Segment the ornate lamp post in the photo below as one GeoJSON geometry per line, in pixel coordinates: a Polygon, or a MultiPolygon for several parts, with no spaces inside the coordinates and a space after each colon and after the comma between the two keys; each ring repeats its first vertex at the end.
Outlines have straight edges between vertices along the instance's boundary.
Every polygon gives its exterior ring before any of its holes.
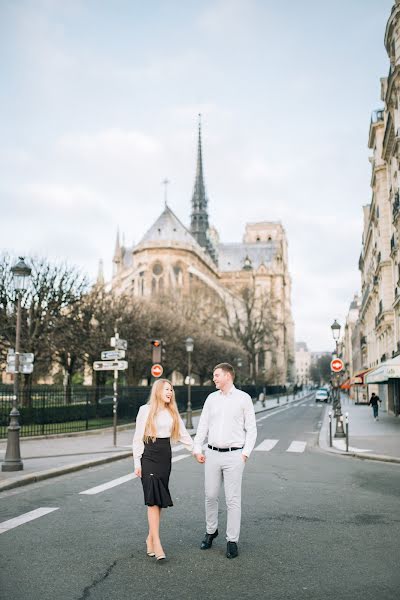
{"type": "Polygon", "coordinates": [[[193,338],[189,337],[185,341],[186,349],[188,356],[188,393],[187,400],[186,423],[186,429],[193,429],[192,418],[191,392],[191,354],[194,348],[194,342],[193,338]]]}
{"type": "MultiPolygon", "coordinates": [[[[333,406],[334,410],[334,414],[336,419],[336,426],[335,437],[340,438],[345,436],[343,425],[343,418],[341,410],[340,396],[339,381],[339,374],[335,374],[334,383],[335,381],[335,390],[333,406]]],[[[341,326],[335,319],[331,327],[333,338],[335,342],[336,346],[336,357],[338,357],[338,341],[340,337],[341,326]]]]}
{"type": "Polygon", "coordinates": [[[16,471],[23,470],[23,465],[20,454],[20,429],[19,420],[20,414],[17,407],[19,398],[19,370],[20,340],[21,318],[21,296],[23,292],[27,288],[28,280],[31,274],[31,268],[27,266],[22,257],[19,260],[11,270],[13,276],[14,288],[16,292],[17,300],[16,337],[15,348],[15,361],[14,384],[12,407],[10,414],[10,423],[8,429],[7,443],[5,459],[2,465],[2,471],[16,471]]]}

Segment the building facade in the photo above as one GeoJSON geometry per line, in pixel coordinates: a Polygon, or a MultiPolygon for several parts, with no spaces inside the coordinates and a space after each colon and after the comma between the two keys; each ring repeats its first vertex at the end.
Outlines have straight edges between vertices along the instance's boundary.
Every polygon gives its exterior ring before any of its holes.
{"type": "Polygon", "coordinates": [[[310,384],[311,353],[308,348],[305,342],[296,342],[295,361],[296,383],[299,386],[305,385],[306,386],[310,384]]]}
{"type": "Polygon", "coordinates": [[[294,327],[291,308],[291,280],[288,264],[288,250],[286,234],[281,223],[268,221],[246,224],[242,242],[221,243],[217,231],[209,224],[208,201],[204,179],[201,125],[199,124],[195,183],[191,203],[190,229],[184,225],[167,204],[158,218],[136,246],[130,247],[123,246],[118,233],[113,260],[112,288],[116,293],[149,298],[164,294],[193,298],[200,292],[206,294],[217,303],[223,303],[229,311],[246,310],[239,290],[245,286],[253,287],[259,300],[265,297],[269,310],[269,317],[274,325],[274,347],[260,347],[257,356],[256,372],[252,375],[263,374],[270,382],[283,385],[294,379],[294,327]]]}
{"type": "Polygon", "coordinates": [[[352,327],[352,333],[346,333],[343,342],[343,351],[347,357],[352,356],[352,380],[354,384],[353,397],[361,391],[365,402],[373,390],[379,394],[387,410],[400,415],[400,255],[399,251],[400,229],[400,191],[399,187],[400,139],[400,0],[396,0],[387,23],[384,41],[390,64],[388,76],[381,79],[381,99],[384,107],[373,112],[369,129],[368,146],[371,151],[371,202],[363,208],[364,223],[359,267],[361,274],[361,304],[359,310],[359,317],[352,327]]]}

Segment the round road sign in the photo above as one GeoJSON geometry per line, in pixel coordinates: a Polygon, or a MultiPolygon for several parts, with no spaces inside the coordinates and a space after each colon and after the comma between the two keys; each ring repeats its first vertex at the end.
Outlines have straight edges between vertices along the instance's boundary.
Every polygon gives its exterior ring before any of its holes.
{"type": "Polygon", "coordinates": [[[338,358],[334,359],[333,359],[330,364],[331,368],[331,371],[337,373],[343,370],[344,366],[344,364],[342,360],[338,358]]]}
{"type": "Polygon", "coordinates": [[[154,364],[151,369],[151,373],[153,377],[157,378],[161,376],[163,373],[163,369],[162,365],[158,364],[154,364]]]}

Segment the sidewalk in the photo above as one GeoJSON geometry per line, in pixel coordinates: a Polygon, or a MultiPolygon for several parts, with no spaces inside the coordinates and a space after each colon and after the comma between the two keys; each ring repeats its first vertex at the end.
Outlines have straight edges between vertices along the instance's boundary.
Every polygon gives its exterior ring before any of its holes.
{"type": "MultiPolygon", "coordinates": [[[[4,472],[0,471],[0,491],[20,486],[97,465],[133,456],[131,447],[135,424],[128,426],[124,425],[117,430],[117,446],[113,447],[113,430],[110,428],[76,434],[25,439],[21,438],[20,444],[21,456],[24,467],[22,471],[4,472]]],[[[286,396],[280,399],[274,398],[266,400],[265,405],[258,401],[254,403],[256,413],[286,405],[286,396]]],[[[192,419],[194,428],[188,431],[194,436],[197,427],[200,411],[195,411],[192,419]]],[[[0,440],[0,462],[4,460],[7,440],[0,440]]],[[[296,401],[306,397],[307,393],[296,395],[296,401]]],[[[293,396],[289,396],[288,402],[294,401],[293,396]]]]}
{"type": "Polygon", "coordinates": [[[329,411],[333,411],[332,406],[328,406],[325,413],[319,440],[320,447],[324,450],[362,458],[400,463],[400,418],[387,413],[379,407],[379,420],[375,421],[372,414],[372,408],[367,405],[356,405],[344,395],[341,402],[343,416],[348,412],[349,422],[349,452],[346,452],[346,440],[342,438],[334,439],[336,420],[332,418],[333,447],[329,448],[329,411]]]}

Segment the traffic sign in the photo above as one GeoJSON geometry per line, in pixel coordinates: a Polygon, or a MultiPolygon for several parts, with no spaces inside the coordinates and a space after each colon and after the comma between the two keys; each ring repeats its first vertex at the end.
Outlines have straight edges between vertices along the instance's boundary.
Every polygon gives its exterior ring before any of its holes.
{"type": "Polygon", "coordinates": [[[125,358],[125,350],[113,350],[109,351],[102,351],[101,354],[101,359],[104,360],[116,360],[125,358]]]}
{"type": "Polygon", "coordinates": [[[163,373],[163,368],[161,364],[154,364],[151,368],[151,372],[152,376],[156,378],[160,377],[163,373]]]}
{"type": "Polygon", "coordinates": [[[111,348],[112,347],[121,350],[127,350],[127,340],[121,339],[118,337],[112,337],[110,341],[111,348]]]}
{"type": "Polygon", "coordinates": [[[344,365],[343,361],[339,358],[336,358],[332,360],[330,364],[331,370],[332,371],[336,373],[337,373],[343,370],[344,366],[344,365]]]}
{"type": "Polygon", "coordinates": [[[116,370],[126,370],[128,367],[128,362],[124,360],[119,361],[117,360],[112,360],[108,361],[95,361],[93,364],[93,368],[95,371],[116,370]]]}
{"type": "MultiPolygon", "coordinates": [[[[19,356],[19,364],[21,365],[25,365],[32,364],[34,360],[34,354],[32,353],[21,353],[19,356]]],[[[15,364],[16,358],[15,352],[14,354],[8,354],[7,357],[7,363],[13,365],[11,364],[15,364]]]]}
{"type": "MultiPolygon", "coordinates": [[[[19,369],[19,373],[24,374],[31,374],[33,371],[33,365],[34,364],[31,363],[27,364],[20,364],[19,369]]],[[[15,363],[7,363],[6,372],[8,373],[15,374],[15,363]]]]}

